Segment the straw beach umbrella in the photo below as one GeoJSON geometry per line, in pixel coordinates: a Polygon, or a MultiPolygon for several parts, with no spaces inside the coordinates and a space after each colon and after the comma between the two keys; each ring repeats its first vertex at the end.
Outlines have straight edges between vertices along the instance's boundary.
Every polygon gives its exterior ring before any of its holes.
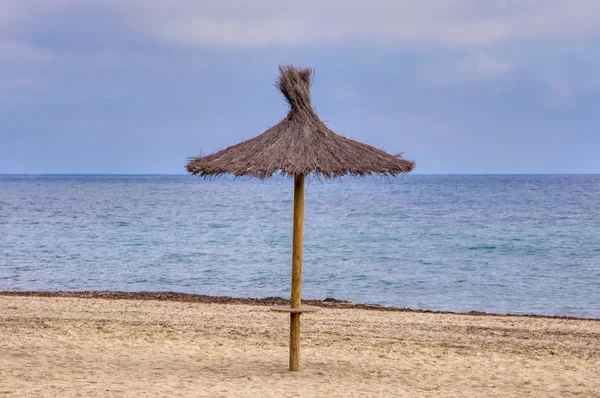
{"type": "Polygon", "coordinates": [[[236,177],[245,176],[267,179],[277,172],[294,179],[294,207],[293,226],[291,306],[278,306],[272,310],[290,313],[290,371],[299,370],[300,318],[302,313],[316,311],[316,307],[302,306],[301,301],[303,224],[304,218],[304,178],[311,173],[329,179],[349,175],[362,177],[368,175],[395,176],[402,173],[409,173],[414,167],[414,162],[404,159],[399,155],[392,155],[371,146],[337,135],[323,123],[311,105],[310,88],[313,75],[312,69],[302,69],[291,66],[279,66],[280,75],[276,85],[290,105],[290,109],[286,117],[277,124],[258,136],[210,155],[190,158],[186,168],[189,173],[208,178],[230,173],[236,177]]]}

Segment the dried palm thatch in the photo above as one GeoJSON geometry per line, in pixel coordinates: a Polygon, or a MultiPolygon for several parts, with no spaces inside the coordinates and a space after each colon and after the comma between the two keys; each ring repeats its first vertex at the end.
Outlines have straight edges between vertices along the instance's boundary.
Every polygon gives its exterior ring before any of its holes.
{"type": "Polygon", "coordinates": [[[337,135],[322,122],[311,105],[310,88],[313,75],[312,69],[299,69],[293,66],[279,66],[280,76],[276,85],[291,107],[286,117],[277,124],[258,136],[210,155],[190,158],[186,168],[191,174],[207,177],[229,174],[236,176],[247,176],[265,179],[277,172],[289,176],[313,174],[327,178],[340,177],[344,175],[363,176],[373,174],[394,176],[412,171],[415,162],[404,159],[399,155],[391,155],[374,147],[337,135]]]}

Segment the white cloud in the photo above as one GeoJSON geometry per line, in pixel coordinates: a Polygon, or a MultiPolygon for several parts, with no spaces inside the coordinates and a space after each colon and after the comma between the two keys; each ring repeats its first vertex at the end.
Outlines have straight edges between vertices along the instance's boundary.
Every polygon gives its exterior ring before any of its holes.
{"type": "Polygon", "coordinates": [[[357,100],[360,96],[359,92],[355,88],[348,86],[335,86],[328,89],[327,93],[333,100],[345,102],[357,100]]]}
{"type": "Polygon", "coordinates": [[[502,59],[490,56],[484,53],[476,53],[476,54],[465,57],[456,61],[452,59],[430,64],[422,69],[421,76],[430,83],[442,85],[469,82],[488,81],[503,77],[515,69],[516,65],[514,61],[502,59]]]}
{"type": "Polygon", "coordinates": [[[5,89],[23,90],[28,91],[33,91],[41,89],[42,85],[40,81],[35,79],[31,77],[13,77],[9,81],[5,81],[0,79],[0,88],[5,89]]]}
{"type": "Polygon", "coordinates": [[[106,20],[99,22],[107,25],[116,24],[135,34],[168,45],[232,47],[285,46],[341,43],[355,41],[395,44],[400,43],[468,47],[483,47],[493,44],[515,41],[534,41],[599,34],[600,30],[600,0],[356,0],[352,1],[332,0],[306,0],[299,2],[231,0],[227,1],[177,0],[2,0],[0,7],[0,31],[21,33],[27,30],[43,30],[44,25],[71,13],[79,15],[86,12],[106,20]]]}
{"type": "Polygon", "coordinates": [[[254,2],[236,0],[209,7],[203,2],[179,1],[174,9],[169,9],[171,3],[154,1],[149,8],[136,7],[130,2],[131,9],[140,23],[137,27],[151,37],[171,43],[190,45],[243,46],[286,45],[328,43],[362,40],[384,43],[420,43],[449,46],[481,46],[514,40],[540,40],[597,33],[600,25],[600,3],[596,0],[547,0],[541,1],[525,0],[511,1],[487,0],[422,0],[417,2],[410,0],[330,1],[312,0],[283,4],[277,0],[265,0],[254,2]]]}
{"type": "Polygon", "coordinates": [[[0,61],[5,60],[16,60],[14,59],[29,61],[38,61],[46,59],[49,55],[47,51],[43,49],[13,40],[3,41],[0,37],[0,61]]]}
{"type": "Polygon", "coordinates": [[[464,60],[457,65],[457,72],[466,78],[495,78],[506,74],[514,68],[515,63],[511,61],[497,59],[483,54],[479,54],[474,57],[464,60]]]}
{"type": "Polygon", "coordinates": [[[553,81],[548,84],[549,94],[547,100],[547,104],[551,107],[566,107],[572,105],[576,100],[576,91],[574,87],[564,81],[553,81]]]}

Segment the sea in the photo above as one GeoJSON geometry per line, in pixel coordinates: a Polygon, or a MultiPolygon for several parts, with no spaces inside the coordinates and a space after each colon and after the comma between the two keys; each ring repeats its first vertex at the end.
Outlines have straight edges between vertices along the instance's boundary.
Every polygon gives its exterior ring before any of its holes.
{"type": "MultiPolygon", "coordinates": [[[[362,303],[440,311],[508,313],[600,318],[600,175],[404,175],[397,178],[377,178],[325,180],[312,177],[306,184],[304,242],[303,299],[337,298],[362,303]]],[[[290,297],[293,199],[293,180],[279,176],[265,181],[226,177],[210,180],[184,175],[0,175],[0,291],[167,291],[240,297],[290,297]]]]}

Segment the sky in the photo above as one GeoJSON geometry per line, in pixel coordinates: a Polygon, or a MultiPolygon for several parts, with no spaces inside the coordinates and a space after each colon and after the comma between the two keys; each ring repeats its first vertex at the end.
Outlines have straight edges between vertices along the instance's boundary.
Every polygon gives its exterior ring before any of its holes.
{"type": "Polygon", "coordinates": [[[222,0],[1,0],[0,5],[0,173],[54,173],[183,174],[188,157],[211,153],[260,134],[286,116],[288,106],[274,85],[280,64],[315,68],[312,102],[321,118],[335,132],[416,161],[416,174],[600,173],[600,0],[305,0],[301,2],[222,0]]]}

